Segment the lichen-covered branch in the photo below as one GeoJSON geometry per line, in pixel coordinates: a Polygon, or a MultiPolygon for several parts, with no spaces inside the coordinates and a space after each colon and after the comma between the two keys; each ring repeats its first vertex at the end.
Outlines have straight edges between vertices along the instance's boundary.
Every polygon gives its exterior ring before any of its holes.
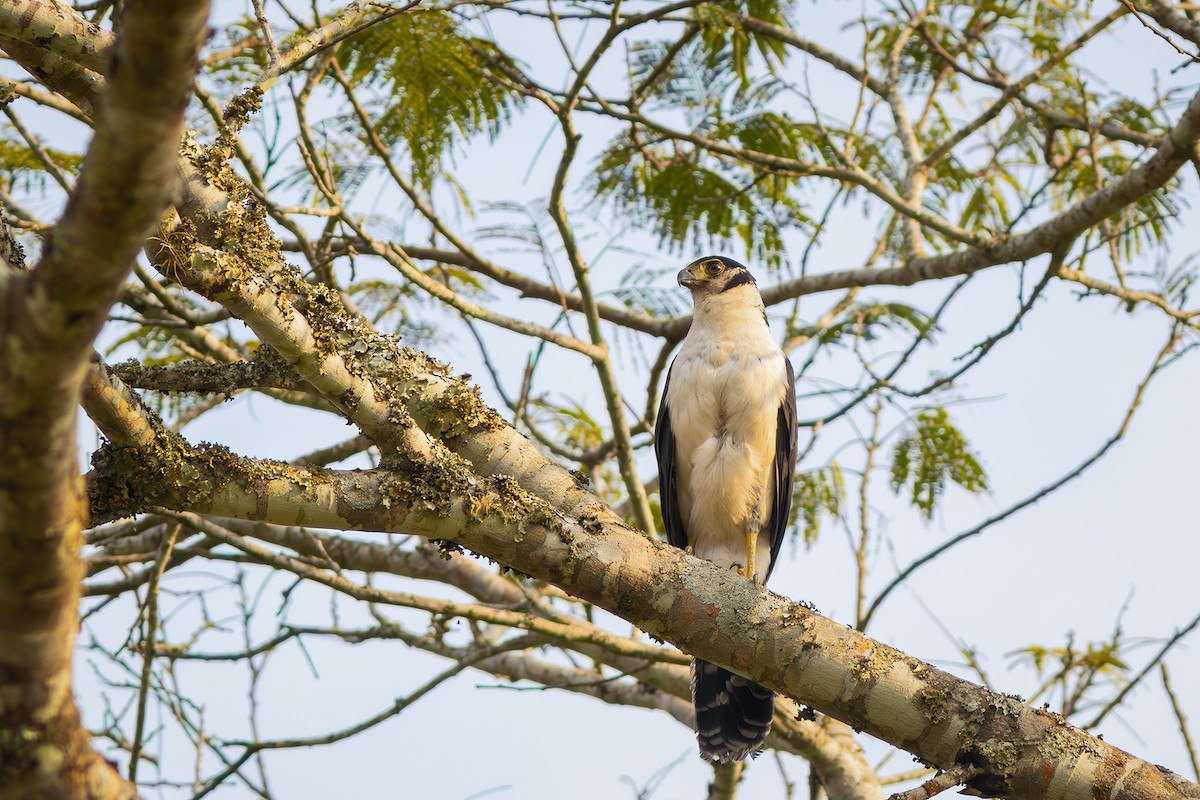
{"type": "MultiPolygon", "coordinates": [[[[1200,797],[1199,789],[1070,725],[1061,717],[964,681],[833,622],[762,587],[606,520],[565,515],[502,480],[470,481],[447,465],[441,485],[417,487],[401,474],[314,472],[274,465],[242,463],[226,455],[219,471],[204,471],[220,454],[209,451],[182,460],[187,469],[200,471],[209,494],[190,498],[197,510],[288,524],[303,512],[317,525],[404,531],[455,542],[620,615],[655,636],[677,644],[688,653],[726,665],[839,720],[903,748],[927,762],[945,768],[961,763],[977,766],[982,773],[969,784],[984,793],[1030,798],[1155,797],[1200,797]]],[[[153,491],[149,502],[175,502],[169,482],[152,484],[140,458],[114,449],[99,464],[104,486],[123,484],[131,501],[144,487],[153,491]]]]}

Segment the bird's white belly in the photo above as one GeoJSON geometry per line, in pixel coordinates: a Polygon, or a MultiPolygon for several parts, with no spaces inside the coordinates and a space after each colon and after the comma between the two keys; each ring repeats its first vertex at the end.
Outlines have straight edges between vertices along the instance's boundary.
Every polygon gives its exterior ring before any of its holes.
{"type": "MultiPolygon", "coordinates": [[[[667,396],[676,446],[676,483],[680,513],[693,553],[723,566],[746,565],[746,532],[764,527],[770,516],[774,491],[773,469],[779,409],[786,386],[784,356],[763,325],[763,335],[749,341],[720,342],[686,341],[673,367],[667,396]]],[[[756,571],[763,576],[769,567],[770,535],[761,536],[756,552],[756,571]]]]}

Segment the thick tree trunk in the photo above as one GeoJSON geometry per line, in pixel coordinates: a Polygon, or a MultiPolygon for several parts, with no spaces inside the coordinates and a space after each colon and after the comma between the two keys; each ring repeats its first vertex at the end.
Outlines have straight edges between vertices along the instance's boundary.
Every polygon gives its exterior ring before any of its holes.
{"type": "MultiPolygon", "coordinates": [[[[64,216],[47,237],[41,260],[30,272],[9,264],[0,265],[0,797],[120,798],[135,792],[93,749],[71,694],[71,663],[83,566],[80,557],[81,533],[87,510],[77,469],[75,418],[92,340],[99,331],[140,246],[164,206],[172,182],[177,147],[208,8],[204,1],[146,0],[128,3],[121,41],[115,48],[108,91],[100,100],[95,134],[64,216]]],[[[97,67],[102,57],[83,38],[74,54],[97,67]]],[[[24,20],[38,34],[41,15],[24,20]]],[[[9,26],[0,31],[18,36],[24,32],[9,26]]],[[[68,25],[69,8],[60,23],[68,25]]]]}

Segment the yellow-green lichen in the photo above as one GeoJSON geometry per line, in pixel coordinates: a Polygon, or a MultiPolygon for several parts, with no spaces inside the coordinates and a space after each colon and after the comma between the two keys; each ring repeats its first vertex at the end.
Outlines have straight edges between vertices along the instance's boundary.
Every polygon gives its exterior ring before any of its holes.
{"type": "Polygon", "coordinates": [[[891,650],[878,645],[869,647],[854,660],[852,671],[854,678],[859,681],[874,681],[886,674],[897,660],[897,654],[891,650]]]}

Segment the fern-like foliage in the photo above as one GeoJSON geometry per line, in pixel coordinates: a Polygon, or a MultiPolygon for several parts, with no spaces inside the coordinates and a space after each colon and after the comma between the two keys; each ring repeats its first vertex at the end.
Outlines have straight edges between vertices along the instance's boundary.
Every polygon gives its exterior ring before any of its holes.
{"type": "MultiPolygon", "coordinates": [[[[0,141],[0,175],[6,184],[25,191],[41,191],[49,177],[46,166],[24,142],[2,137],[0,141]]],[[[48,159],[63,172],[72,175],[78,174],[82,159],[80,155],[43,147],[48,159]]]]}
{"type": "Polygon", "coordinates": [[[754,35],[743,26],[739,16],[751,17],[783,27],[788,23],[792,3],[785,0],[740,0],[736,2],[708,3],[697,6],[693,17],[699,27],[702,50],[713,63],[728,54],[734,72],[744,84],[749,83],[749,55],[756,49],[771,69],[783,64],[786,56],[786,46],[776,39],[754,35]]]}
{"type": "Polygon", "coordinates": [[[799,202],[787,192],[789,180],[772,176],[755,176],[745,169],[729,166],[697,151],[670,153],[661,148],[641,146],[624,134],[600,158],[594,174],[594,189],[600,198],[610,200],[619,212],[628,215],[634,223],[647,226],[659,236],[660,244],[674,252],[711,249],[731,240],[741,243],[754,261],[777,267],[784,253],[783,230],[808,221],[799,202]]]}
{"type": "Polygon", "coordinates": [[[797,524],[802,523],[802,532],[805,543],[811,545],[818,539],[825,516],[840,516],[845,496],[845,489],[842,471],[836,462],[826,467],[802,472],[796,476],[793,492],[793,511],[797,524]]]}
{"type": "MultiPolygon", "coordinates": [[[[740,243],[754,261],[773,267],[780,263],[784,254],[783,231],[810,221],[795,193],[796,178],[762,172],[697,148],[667,147],[633,129],[615,138],[595,163],[592,186],[598,198],[611,202],[618,211],[656,232],[662,245],[678,253],[690,249],[709,249],[732,241],[740,243]]],[[[682,111],[695,132],[740,149],[789,158],[822,160],[824,140],[815,126],[764,108],[782,85],[771,76],[743,85],[735,75],[733,54],[728,50],[713,58],[698,44],[678,56],[653,97],[654,101],[682,111]]],[[[661,57],[662,45],[643,44],[634,54],[635,74],[649,72],[661,57]]]]}
{"type": "Polygon", "coordinates": [[[897,443],[893,453],[891,473],[891,486],[897,493],[906,486],[912,503],[930,520],[949,480],[974,494],[988,489],[987,477],[982,466],[961,432],[950,420],[947,411],[940,406],[923,410],[916,418],[914,428],[897,443]]]}
{"type": "MultiPolygon", "coordinates": [[[[252,14],[244,14],[215,30],[210,45],[220,57],[211,59],[206,66],[205,76],[213,82],[220,93],[232,93],[240,91],[247,84],[257,80],[269,63],[267,48],[260,34],[257,21],[252,14]]],[[[308,31],[296,30],[279,42],[280,49],[284,51],[304,37],[308,31]]]]}
{"type": "Polygon", "coordinates": [[[925,338],[930,338],[936,330],[933,320],[926,314],[913,306],[899,302],[880,302],[876,303],[855,303],[834,322],[823,328],[812,326],[796,326],[789,331],[789,335],[797,335],[815,339],[822,345],[836,343],[848,337],[860,338],[867,341],[877,340],[884,330],[906,330],[925,338]]]}
{"type": "Polygon", "coordinates": [[[491,41],[469,35],[448,12],[441,11],[401,14],[352,38],[347,69],[353,82],[366,82],[386,87],[389,97],[377,121],[378,132],[390,144],[403,141],[411,158],[414,178],[419,186],[428,188],[439,173],[446,153],[458,142],[483,131],[493,136],[508,119],[521,98],[509,90],[499,72],[512,61],[491,41]]]}
{"type": "Polygon", "coordinates": [[[410,346],[425,346],[439,340],[438,328],[434,323],[417,318],[413,312],[425,297],[417,292],[412,283],[375,280],[365,280],[350,285],[347,290],[358,306],[376,328],[398,335],[410,346]]]}
{"type": "Polygon", "coordinates": [[[657,268],[647,267],[643,262],[636,262],[621,277],[619,285],[607,294],[616,298],[625,306],[657,317],[668,317],[688,313],[688,303],[674,287],[674,282],[669,289],[661,285],[664,276],[675,273],[677,267],[657,268]]]}

